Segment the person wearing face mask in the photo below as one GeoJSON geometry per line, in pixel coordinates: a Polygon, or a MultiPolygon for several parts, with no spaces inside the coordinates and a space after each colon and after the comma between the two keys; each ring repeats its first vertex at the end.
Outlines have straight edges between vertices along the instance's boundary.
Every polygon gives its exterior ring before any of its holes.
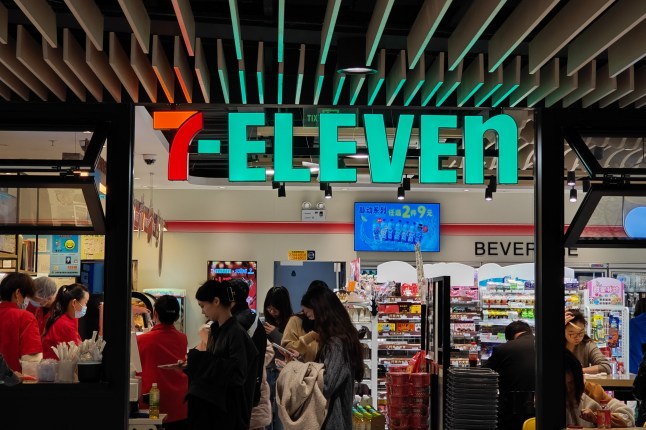
{"type": "Polygon", "coordinates": [[[8,275],[0,282],[0,352],[3,356],[12,370],[18,372],[22,371],[20,361],[40,361],[42,357],[42,346],[36,318],[30,313],[24,310],[27,304],[27,299],[34,296],[34,283],[31,277],[23,273],[16,272],[8,275]]]}
{"type": "Polygon", "coordinates": [[[82,342],[78,329],[78,319],[83,317],[87,309],[87,303],[89,299],[89,293],[87,288],[83,284],[76,283],[70,285],[61,287],[58,292],[49,318],[46,323],[42,341],[44,358],[58,359],[52,348],[61,343],[65,343],[72,341],[78,345],[82,342]]]}
{"type": "Polygon", "coordinates": [[[43,334],[45,330],[45,326],[56,297],[57,286],[53,278],[42,276],[34,280],[35,286],[35,293],[34,297],[30,298],[26,310],[34,314],[38,323],[40,333],[43,334]]]}

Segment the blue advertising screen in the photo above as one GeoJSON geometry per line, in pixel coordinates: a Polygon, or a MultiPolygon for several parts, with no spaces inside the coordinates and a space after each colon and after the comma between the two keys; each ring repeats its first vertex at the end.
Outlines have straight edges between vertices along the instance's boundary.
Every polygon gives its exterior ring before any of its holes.
{"type": "Polygon", "coordinates": [[[385,252],[400,251],[414,251],[415,243],[420,243],[421,251],[426,252],[440,252],[440,203],[391,203],[355,202],[354,221],[354,251],[381,251],[385,252]]]}

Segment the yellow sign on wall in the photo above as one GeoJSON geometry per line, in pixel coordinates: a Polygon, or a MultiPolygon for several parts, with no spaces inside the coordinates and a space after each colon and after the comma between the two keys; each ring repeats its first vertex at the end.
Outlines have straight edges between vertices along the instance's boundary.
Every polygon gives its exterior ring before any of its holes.
{"type": "Polygon", "coordinates": [[[307,261],[307,250],[289,250],[288,253],[288,260],[301,261],[307,261]]]}

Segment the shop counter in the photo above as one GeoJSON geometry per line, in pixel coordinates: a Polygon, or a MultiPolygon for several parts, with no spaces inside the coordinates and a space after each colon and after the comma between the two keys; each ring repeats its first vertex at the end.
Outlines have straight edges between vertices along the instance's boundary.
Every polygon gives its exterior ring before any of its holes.
{"type": "MultiPolygon", "coordinates": [[[[167,414],[160,413],[159,417],[158,419],[142,418],[129,418],[128,423],[129,424],[128,429],[131,430],[156,430],[162,426],[167,414]]],[[[145,410],[141,410],[142,413],[146,412],[145,410]]]]}

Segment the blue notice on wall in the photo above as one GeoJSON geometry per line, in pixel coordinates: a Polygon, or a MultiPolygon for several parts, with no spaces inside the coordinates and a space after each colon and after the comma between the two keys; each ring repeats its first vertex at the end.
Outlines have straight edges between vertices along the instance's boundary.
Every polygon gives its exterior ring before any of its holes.
{"type": "Polygon", "coordinates": [[[80,250],[79,241],[80,237],[77,235],[52,235],[51,245],[50,268],[49,276],[76,276],[80,275],[80,250]]]}
{"type": "Polygon", "coordinates": [[[378,203],[356,202],[354,218],[354,251],[379,251],[383,252],[414,251],[415,243],[420,243],[421,252],[440,252],[440,205],[436,203],[378,203]]]}

